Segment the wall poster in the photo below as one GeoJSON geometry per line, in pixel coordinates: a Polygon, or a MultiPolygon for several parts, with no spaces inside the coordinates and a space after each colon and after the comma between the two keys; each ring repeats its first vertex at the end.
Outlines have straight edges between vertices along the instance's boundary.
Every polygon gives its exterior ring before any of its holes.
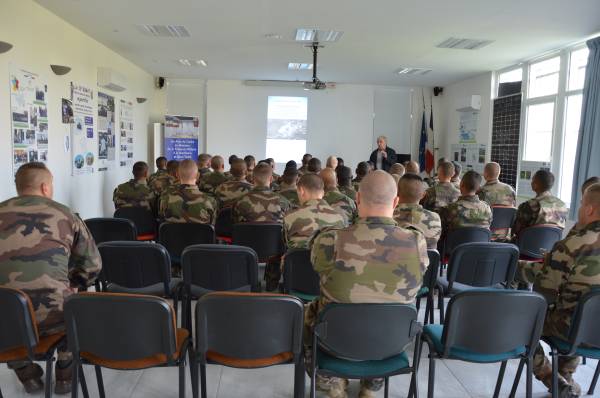
{"type": "Polygon", "coordinates": [[[177,116],[171,116],[167,115],[165,118],[164,144],[165,154],[168,160],[179,160],[191,159],[196,160],[198,155],[199,129],[199,117],[177,116]]]}
{"type": "Polygon", "coordinates": [[[477,142],[476,140],[478,128],[479,115],[479,111],[461,111],[459,118],[459,143],[471,143],[473,144],[477,142]]]}
{"type": "Polygon", "coordinates": [[[93,89],[71,82],[71,103],[73,115],[73,121],[71,125],[71,144],[72,166],[72,175],[77,175],[93,173],[96,161],[95,152],[97,145],[94,132],[94,118],[93,89]]]}
{"type": "Polygon", "coordinates": [[[20,69],[15,68],[10,71],[10,94],[13,153],[13,174],[23,164],[34,161],[48,162],[48,133],[47,84],[40,79],[39,75],[20,69]]]}
{"type": "Polygon", "coordinates": [[[481,174],[482,174],[486,161],[486,144],[451,144],[451,160],[460,163],[463,168],[463,173],[469,170],[473,170],[481,174]]]}
{"type": "Polygon", "coordinates": [[[114,97],[98,91],[98,163],[99,161],[98,171],[107,171],[113,164],[116,158],[115,147],[115,101],[114,97]]]}
{"type": "Polygon", "coordinates": [[[120,100],[120,150],[119,165],[122,167],[133,165],[134,157],[134,141],[133,118],[133,105],[131,101],[120,100]]]}

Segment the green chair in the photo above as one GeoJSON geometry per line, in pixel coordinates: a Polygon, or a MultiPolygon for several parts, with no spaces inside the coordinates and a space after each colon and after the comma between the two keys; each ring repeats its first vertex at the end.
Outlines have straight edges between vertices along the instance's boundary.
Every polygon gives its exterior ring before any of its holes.
{"type": "Polygon", "coordinates": [[[287,252],[284,257],[283,280],[283,292],[299,298],[304,302],[308,302],[312,301],[319,296],[320,292],[319,275],[314,271],[310,257],[310,250],[306,249],[292,249],[287,252]]]}

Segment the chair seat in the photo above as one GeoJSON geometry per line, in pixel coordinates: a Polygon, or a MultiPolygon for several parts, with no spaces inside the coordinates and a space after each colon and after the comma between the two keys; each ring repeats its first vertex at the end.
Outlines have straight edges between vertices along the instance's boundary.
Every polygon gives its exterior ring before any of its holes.
{"type": "Polygon", "coordinates": [[[206,356],[207,360],[211,362],[221,364],[229,367],[240,368],[258,368],[272,366],[290,362],[292,361],[294,356],[292,352],[283,352],[267,358],[258,358],[246,359],[230,357],[213,351],[207,351],[206,356]]]}
{"type": "Polygon", "coordinates": [[[290,295],[292,295],[300,299],[305,302],[310,302],[315,300],[318,296],[319,295],[313,295],[305,293],[292,290],[291,292],[290,290],[290,295]]]}
{"type": "MultiPolygon", "coordinates": [[[[473,286],[456,282],[453,283],[451,293],[448,288],[449,287],[449,283],[446,276],[441,276],[443,277],[438,277],[438,284],[443,290],[444,294],[457,294],[461,292],[472,290],[481,289],[489,289],[489,287],[483,287],[473,286]]],[[[502,284],[498,284],[492,287],[498,289],[504,289],[504,286],[502,284]]]]}
{"type": "MultiPolygon", "coordinates": [[[[209,293],[211,293],[215,291],[213,290],[207,289],[200,286],[195,285],[191,285],[191,286],[190,290],[193,297],[199,298],[209,293]]],[[[235,289],[230,290],[228,291],[243,292],[251,292],[251,287],[250,285],[246,285],[235,289]]]]}
{"type": "MultiPolygon", "coordinates": [[[[58,345],[65,336],[64,332],[58,333],[43,337],[40,337],[37,345],[34,350],[34,355],[37,357],[44,357],[58,345]]],[[[26,347],[19,347],[0,352],[0,363],[27,359],[28,356],[26,347]]]]}
{"type": "MultiPolygon", "coordinates": [[[[569,352],[571,347],[570,343],[559,338],[555,337],[544,337],[544,340],[548,342],[552,346],[557,348],[560,353],[565,353],[569,352]]],[[[585,357],[587,358],[600,359],[600,348],[584,347],[580,346],[575,352],[576,355],[585,357]]]]}
{"type": "MultiPolygon", "coordinates": [[[[91,364],[113,369],[122,370],[131,370],[144,369],[168,364],[167,354],[162,353],[158,353],[149,357],[129,360],[118,360],[103,358],[87,352],[81,352],[81,358],[91,364]]],[[[184,344],[189,341],[189,332],[185,329],[177,329],[176,334],[176,349],[173,360],[177,361],[185,357],[186,352],[183,352],[184,344]]]]}
{"type": "MultiPolygon", "coordinates": [[[[143,294],[147,295],[164,296],[164,283],[159,283],[140,288],[129,288],[125,287],[112,283],[107,286],[107,291],[111,293],[143,294]]],[[[175,293],[177,288],[182,281],[180,278],[172,278],[169,284],[170,294],[171,296],[175,293]]]]}
{"type": "Polygon", "coordinates": [[[354,361],[340,358],[332,356],[322,350],[319,350],[317,358],[319,373],[326,372],[352,377],[361,378],[376,377],[395,373],[410,366],[406,352],[400,354],[386,359],[380,360],[354,361]]]}
{"type": "MultiPolygon", "coordinates": [[[[474,352],[458,347],[451,348],[449,352],[449,358],[454,359],[458,359],[471,362],[485,363],[498,362],[510,359],[517,358],[522,354],[526,352],[526,348],[522,346],[511,351],[495,354],[487,354],[474,352]]],[[[435,324],[431,324],[423,326],[423,332],[431,341],[437,354],[442,355],[444,351],[444,347],[442,343],[443,325],[435,324]]]]}

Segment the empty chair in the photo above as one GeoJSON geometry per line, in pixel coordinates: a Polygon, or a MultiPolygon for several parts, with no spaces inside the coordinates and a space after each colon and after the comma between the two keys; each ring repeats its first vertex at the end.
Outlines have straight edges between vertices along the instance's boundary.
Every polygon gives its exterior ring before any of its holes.
{"type": "Polygon", "coordinates": [[[440,256],[438,250],[428,250],[429,265],[423,277],[423,284],[416,297],[416,306],[418,311],[420,307],[421,298],[426,297],[426,308],[424,320],[424,324],[430,323],[434,323],[434,294],[437,283],[437,276],[440,265],[440,256]]]}
{"type": "Polygon", "coordinates": [[[516,215],[517,209],[511,206],[504,206],[496,205],[492,207],[493,216],[492,221],[490,228],[493,234],[502,232],[502,234],[506,233],[506,236],[503,236],[504,239],[509,238],[508,234],[514,222],[516,215]]]}
{"type": "Polygon", "coordinates": [[[232,216],[232,207],[225,207],[219,211],[215,225],[215,229],[216,235],[218,239],[226,242],[231,243],[232,231],[233,227],[232,216]]]}
{"type": "Polygon", "coordinates": [[[544,252],[551,251],[554,244],[562,238],[562,229],[554,225],[541,224],[525,228],[518,233],[516,243],[519,248],[522,259],[537,261],[543,260],[544,252]]]}
{"type": "Polygon", "coordinates": [[[183,253],[182,258],[183,278],[184,308],[183,314],[185,318],[183,323],[191,331],[191,301],[213,291],[229,291],[256,292],[260,291],[260,285],[258,281],[258,264],[257,255],[251,248],[233,245],[225,245],[207,244],[205,245],[193,245],[186,248],[183,253]]]}
{"type": "Polygon", "coordinates": [[[424,326],[423,331],[424,338],[429,347],[429,369],[428,398],[434,397],[434,388],[436,359],[452,359],[480,363],[489,363],[502,362],[494,393],[495,398],[499,395],[508,359],[522,359],[528,367],[526,393],[527,397],[531,397],[532,387],[532,359],[541,334],[547,305],[543,296],[532,292],[509,290],[483,289],[462,292],[451,298],[448,307],[448,315],[443,325],[431,324],[424,326]]]}
{"type": "Polygon", "coordinates": [[[147,241],[156,239],[157,222],[152,212],[146,208],[138,207],[124,207],[116,210],[114,214],[114,218],[122,218],[131,220],[135,224],[138,235],[136,240],[147,241]]]}
{"type": "MultiPolygon", "coordinates": [[[[206,398],[206,365],[212,363],[237,368],[257,368],[291,363],[295,364],[294,398],[304,397],[304,360],[302,354],[303,304],[299,299],[291,296],[261,293],[215,292],[203,296],[198,302],[196,308],[196,358],[200,368],[201,388],[202,398],[206,398]]],[[[197,376],[193,379],[197,382],[197,376]]]]}
{"type": "Polygon", "coordinates": [[[137,240],[137,231],[135,225],[131,220],[122,218],[93,218],[85,220],[85,223],[97,244],[110,241],[132,241],[137,240]]]}
{"type": "Polygon", "coordinates": [[[191,223],[161,223],[159,230],[159,235],[158,242],[164,246],[169,253],[172,263],[177,264],[181,263],[181,255],[186,247],[196,244],[211,244],[215,243],[215,231],[213,226],[209,224],[191,223]]]}
{"type": "Polygon", "coordinates": [[[322,310],[314,328],[312,352],[313,364],[311,384],[311,398],[315,398],[317,374],[354,379],[385,378],[384,396],[388,398],[389,388],[389,377],[400,374],[411,374],[411,396],[413,392],[418,394],[417,377],[419,361],[421,326],[417,321],[417,311],[414,306],[407,304],[384,303],[386,304],[330,304],[322,310]],[[414,341],[415,349],[411,366],[405,348],[414,341]]]}
{"type": "Polygon", "coordinates": [[[320,288],[319,277],[312,265],[310,255],[310,250],[306,249],[294,249],[288,251],[285,255],[284,259],[283,278],[283,292],[297,297],[306,302],[314,300],[320,293],[320,288]]]}
{"type": "Polygon", "coordinates": [[[457,246],[465,243],[480,242],[489,242],[491,237],[491,232],[489,229],[481,227],[462,227],[450,231],[446,236],[443,243],[443,251],[439,252],[443,254],[443,260],[447,260],[457,246]]]}
{"type": "Polygon", "coordinates": [[[236,245],[251,247],[258,255],[259,262],[266,262],[270,260],[279,258],[284,253],[284,245],[282,231],[282,225],[278,223],[268,223],[250,222],[248,223],[239,223],[233,225],[232,242],[236,245]]]}
{"type": "MultiPolygon", "coordinates": [[[[158,367],[179,366],[179,397],[185,397],[185,359],[188,354],[192,360],[192,342],[186,329],[177,329],[174,310],[166,300],[155,296],[103,293],[83,293],[70,296],[66,301],[64,308],[69,348],[73,355],[74,369],[82,365],[94,365],[100,398],[105,398],[101,367],[119,370],[135,370],[158,367]]],[[[79,378],[77,372],[74,371],[72,396],[77,398],[79,378]]]]}
{"type": "MultiPolygon", "coordinates": [[[[63,332],[43,337],[39,335],[32,304],[29,298],[22,290],[0,287],[0,308],[2,308],[2,322],[0,322],[0,363],[22,360],[46,361],[45,384],[45,398],[52,397],[52,363],[57,346],[62,342],[65,336],[63,332]]],[[[3,395],[0,389],[0,397],[3,395]]]]}

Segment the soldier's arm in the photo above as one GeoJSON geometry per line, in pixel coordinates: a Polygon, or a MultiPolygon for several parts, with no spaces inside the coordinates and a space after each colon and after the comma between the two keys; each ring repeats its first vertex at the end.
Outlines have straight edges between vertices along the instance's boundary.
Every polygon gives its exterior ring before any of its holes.
{"type": "Polygon", "coordinates": [[[69,261],[69,280],[72,287],[82,288],[86,288],[92,285],[95,281],[102,267],[101,258],[94,240],[91,234],[85,224],[78,216],[74,215],[74,230],[73,245],[71,249],[71,255],[69,261]]]}
{"type": "Polygon", "coordinates": [[[544,266],[539,268],[532,267],[533,271],[537,270],[537,273],[530,275],[535,277],[533,290],[542,294],[546,299],[549,304],[555,303],[562,284],[566,282],[574,266],[575,258],[564,253],[563,241],[560,241],[555,244],[551,253],[547,254],[544,260],[544,266]]]}
{"type": "Polygon", "coordinates": [[[429,266],[429,257],[427,251],[427,243],[425,238],[423,234],[419,231],[413,231],[417,238],[417,249],[420,261],[420,265],[421,275],[419,275],[417,283],[418,283],[419,287],[422,283],[423,276],[429,266]]]}
{"type": "Polygon", "coordinates": [[[435,199],[432,194],[432,189],[430,188],[431,189],[427,189],[424,196],[421,200],[421,204],[424,208],[429,210],[433,210],[434,204],[435,199]]]}
{"type": "Polygon", "coordinates": [[[517,235],[521,230],[529,225],[531,216],[532,210],[528,202],[524,202],[518,207],[514,223],[512,229],[513,235],[517,235]]]}
{"type": "Polygon", "coordinates": [[[311,254],[311,260],[314,270],[319,274],[328,272],[334,268],[335,248],[335,232],[332,230],[324,229],[315,237],[312,243],[311,254]]]}

